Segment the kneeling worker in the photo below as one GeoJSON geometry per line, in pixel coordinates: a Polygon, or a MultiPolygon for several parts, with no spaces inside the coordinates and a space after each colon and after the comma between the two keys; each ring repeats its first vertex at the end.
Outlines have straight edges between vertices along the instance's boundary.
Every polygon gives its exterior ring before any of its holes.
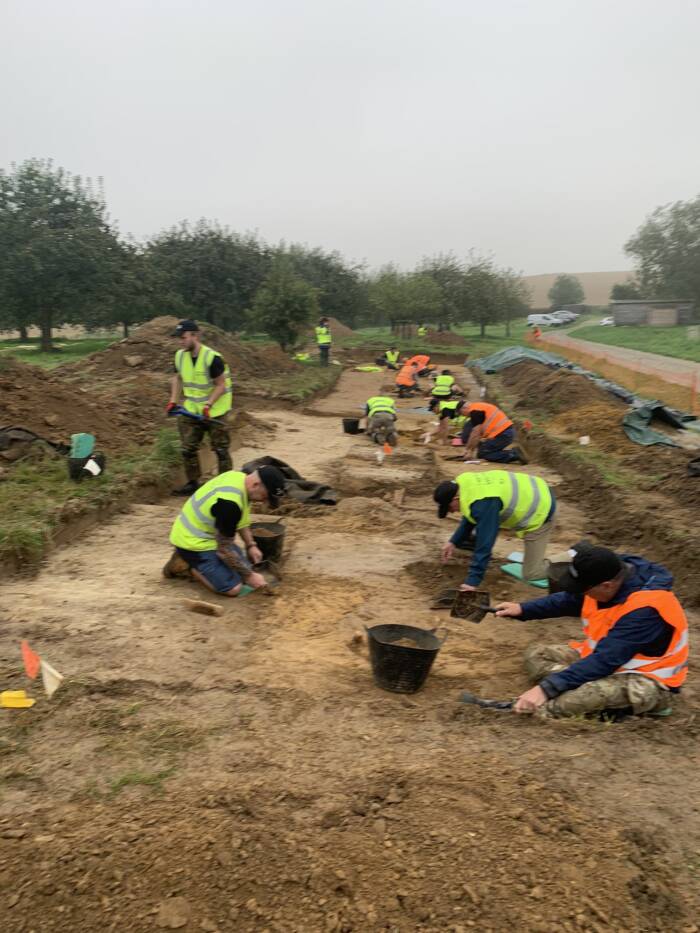
{"type": "Polygon", "coordinates": [[[250,502],[268,502],[274,509],[285,492],[284,475],[275,467],[265,466],[250,474],[237,471],[229,471],[215,477],[202,486],[187,501],[171,528],[170,539],[176,550],[162,572],[167,577],[175,575],[182,560],[189,566],[193,578],[209,589],[222,595],[237,596],[244,582],[254,588],[265,586],[264,578],[250,566],[261,562],[262,554],[255,544],[250,527],[250,502]],[[234,541],[237,532],[244,541],[248,559],[234,541]]]}
{"type": "Polygon", "coordinates": [[[442,549],[441,558],[445,563],[453,556],[456,548],[469,548],[475,531],[474,552],[466,580],[459,588],[463,591],[476,590],[483,580],[499,529],[510,530],[524,540],[523,581],[538,580],[545,576],[545,554],[553,526],[556,504],[552,491],[544,480],[536,476],[499,470],[489,470],[482,472],[465,472],[456,477],[455,481],[444,481],[436,487],[433,497],[438,506],[438,518],[445,518],[448,512],[461,512],[462,520],[456,531],[442,549]]]}
{"type": "Polygon", "coordinates": [[[399,369],[399,361],[400,351],[396,347],[392,347],[387,349],[382,357],[378,357],[375,361],[377,365],[385,366],[389,369],[396,371],[399,369]]]}
{"type": "Polygon", "coordinates": [[[461,411],[468,419],[461,430],[461,440],[466,447],[464,460],[482,459],[490,462],[503,463],[519,462],[525,464],[529,461],[519,447],[508,448],[515,439],[515,429],[513,423],[503,411],[495,405],[487,402],[474,402],[465,404],[461,411]]]}
{"type": "Polygon", "coordinates": [[[688,627],[683,609],[672,591],[673,577],[668,570],[641,557],[616,553],[581,541],[569,552],[572,557],[568,570],[558,582],[565,590],[523,603],[499,603],[497,615],[526,621],[571,616],[583,620],[583,641],[553,646],[534,645],[526,652],[525,665],[531,682],[539,684],[519,696],[514,708],[518,712],[533,712],[538,709],[555,716],[573,716],[611,709],[625,709],[636,714],[647,713],[666,715],[670,710],[671,695],[679,691],[686,678],[688,665],[688,627]]]}
{"type": "Polygon", "coordinates": [[[397,446],[398,441],[395,423],[397,419],[395,402],[391,397],[375,396],[367,400],[365,411],[367,422],[367,433],[375,443],[380,444],[387,442],[393,447],[397,446]]]}
{"type": "Polygon", "coordinates": [[[433,389],[431,390],[430,397],[440,399],[448,399],[455,395],[463,395],[464,391],[457,383],[450,370],[444,369],[441,373],[435,376],[433,389]]]}
{"type": "Polygon", "coordinates": [[[398,394],[400,398],[411,396],[414,392],[419,390],[418,380],[417,378],[418,364],[414,363],[405,363],[397,375],[395,381],[398,390],[398,394]]]}

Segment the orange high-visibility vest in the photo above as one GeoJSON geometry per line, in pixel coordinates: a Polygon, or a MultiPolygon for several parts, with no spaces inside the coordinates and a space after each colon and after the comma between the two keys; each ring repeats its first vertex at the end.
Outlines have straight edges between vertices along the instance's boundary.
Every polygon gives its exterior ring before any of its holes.
{"type": "Polygon", "coordinates": [[[415,355],[408,360],[407,361],[408,364],[413,363],[417,363],[419,371],[427,367],[430,361],[430,356],[426,355],[415,355]]]}
{"type": "Polygon", "coordinates": [[[482,437],[484,440],[494,438],[513,425],[513,422],[495,405],[485,402],[474,402],[467,405],[463,413],[467,415],[473,411],[483,411],[485,415],[482,437]]]}
{"type": "Polygon", "coordinates": [[[416,377],[416,371],[414,367],[408,365],[404,365],[397,375],[395,381],[397,385],[412,386],[416,383],[415,375],[416,377]]]}
{"type": "Polygon", "coordinates": [[[665,655],[661,657],[649,657],[638,654],[620,667],[616,673],[639,673],[654,679],[669,687],[680,687],[686,679],[688,664],[689,644],[687,620],[684,612],[674,593],[664,590],[642,590],[631,593],[624,603],[604,609],[598,607],[598,603],[589,596],[585,596],[582,611],[584,641],[569,643],[584,658],[593,653],[599,641],[607,635],[621,617],[629,612],[643,608],[654,608],[668,624],[674,628],[674,633],[665,655]]]}

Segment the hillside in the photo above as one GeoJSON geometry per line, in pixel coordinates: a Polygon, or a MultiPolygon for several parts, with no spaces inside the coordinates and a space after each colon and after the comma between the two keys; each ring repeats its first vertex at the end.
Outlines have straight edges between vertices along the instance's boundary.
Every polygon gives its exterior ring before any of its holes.
{"type": "MultiPolygon", "coordinates": [[[[577,277],[581,283],[585,293],[585,303],[592,305],[606,305],[609,300],[610,290],[614,284],[625,281],[633,275],[631,271],[609,271],[607,272],[567,273],[577,277]]],[[[523,279],[532,292],[531,307],[546,307],[550,304],[547,295],[557,276],[563,273],[548,273],[535,275],[524,276],[523,279]]]]}

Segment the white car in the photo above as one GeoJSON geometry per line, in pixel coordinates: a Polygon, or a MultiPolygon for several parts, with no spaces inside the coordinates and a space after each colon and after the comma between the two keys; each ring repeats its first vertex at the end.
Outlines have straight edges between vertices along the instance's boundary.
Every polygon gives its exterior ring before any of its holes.
{"type": "Polygon", "coordinates": [[[551,313],[549,316],[555,318],[563,323],[572,323],[577,320],[579,315],[573,312],[565,310],[559,310],[551,313]]]}
{"type": "Polygon", "coordinates": [[[530,314],[527,318],[527,322],[528,326],[559,326],[564,322],[550,314],[530,314]]]}
{"type": "Polygon", "coordinates": [[[600,326],[614,326],[615,322],[613,317],[604,317],[599,323],[600,326]]]}

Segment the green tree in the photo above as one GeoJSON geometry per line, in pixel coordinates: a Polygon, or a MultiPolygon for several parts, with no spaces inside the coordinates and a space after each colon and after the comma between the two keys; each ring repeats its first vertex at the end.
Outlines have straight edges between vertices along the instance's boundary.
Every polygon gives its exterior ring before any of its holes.
{"type": "Polygon", "coordinates": [[[428,276],[440,287],[440,305],[437,315],[438,320],[448,325],[458,322],[463,319],[464,283],[465,268],[463,263],[452,253],[442,253],[432,257],[425,257],[419,265],[417,270],[420,274],[428,276]]]}
{"type": "Polygon", "coordinates": [[[680,201],[658,208],[652,214],[625,245],[625,251],[637,261],[637,278],[645,296],[651,299],[694,299],[696,307],[700,307],[700,194],[695,199],[685,202],[680,201]]]}
{"type": "Polygon", "coordinates": [[[288,247],[282,245],[278,248],[277,253],[288,257],[296,274],[318,289],[318,297],[321,313],[327,316],[334,316],[350,327],[354,327],[366,317],[368,300],[367,289],[363,267],[358,264],[348,264],[338,252],[325,252],[319,248],[313,249],[297,244],[293,244],[288,247]]]}
{"type": "Polygon", "coordinates": [[[42,351],[52,350],[52,329],[65,323],[80,323],[92,303],[102,300],[109,285],[115,254],[119,248],[117,236],[109,226],[103,197],[94,192],[90,183],[57,168],[49,161],[29,160],[9,171],[0,171],[0,303],[5,324],[21,328],[33,324],[40,328],[42,351]]]}
{"type": "Polygon", "coordinates": [[[270,270],[272,251],[251,235],[241,236],[215,223],[202,220],[193,226],[185,222],[156,236],[147,244],[145,256],[152,288],[173,313],[206,321],[227,330],[240,330],[246,322],[246,312],[270,270]]]}
{"type": "Polygon", "coordinates": [[[395,319],[403,319],[417,322],[435,320],[439,314],[442,304],[442,292],[440,287],[430,275],[418,271],[406,273],[402,272],[394,265],[386,265],[374,276],[370,278],[368,289],[368,299],[373,323],[378,325],[385,324],[395,319]]]}
{"type": "Polygon", "coordinates": [[[294,347],[311,322],[320,315],[320,311],[317,289],[298,277],[288,256],[277,256],[273,261],[268,277],[256,294],[248,317],[255,328],[268,334],[286,351],[294,347]]]}
{"type": "Polygon", "coordinates": [[[633,282],[615,283],[610,291],[610,300],[617,301],[638,299],[641,298],[641,292],[637,284],[633,282]]]}
{"type": "Polygon", "coordinates": [[[566,304],[579,304],[583,302],[585,298],[584,291],[578,278],[571,275],[564,274],[558,275],[548,294],[552,309],[558,308],[566,304]]]}

